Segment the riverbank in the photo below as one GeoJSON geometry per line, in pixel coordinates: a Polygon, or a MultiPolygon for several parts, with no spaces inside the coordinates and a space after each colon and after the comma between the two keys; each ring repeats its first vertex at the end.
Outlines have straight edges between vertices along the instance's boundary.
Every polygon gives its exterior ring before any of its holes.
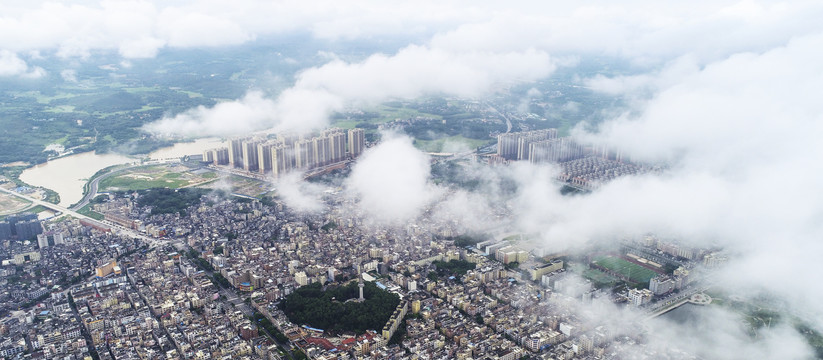
{"type": "Polygon", "coordinates": [[[6,167],[0,168],[2,174],[19,186],[47,189],[47,201],[66,207],[73,206],[81,203],[90,190],[90,183],[94,178],[125,164],[140,165],[146,160],[174,159],[189,155],[200,154],[205,150],[225,145],[225,141],[217,138],[203,138],[192,141],[180,141],[170,146],[158,149],[148,154],[134,155],[112,154],[114,153],[99,154],[91,151],[73,154],[53,159],[45,163],[27,167],[6,167]]]}

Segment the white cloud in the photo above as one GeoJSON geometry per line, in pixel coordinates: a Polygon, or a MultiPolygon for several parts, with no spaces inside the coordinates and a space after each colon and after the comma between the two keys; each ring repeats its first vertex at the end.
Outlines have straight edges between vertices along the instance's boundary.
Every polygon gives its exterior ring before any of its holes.
{"type": "Polygon", "coordinates": [[[301,172],[293,172],[277,179],[274,183],[276,194],[291,208],[297,211],[314,213],[319,212],[325,209],[325,205],[320,199],[323,192],[326,188],[320,185],[303,181],[301,172]]]}
{"type": "Polygon", "coordinates": [[[143,37],[124,41],[119,46],[119,51],[120,55],[127,59],[142,58],[153,58],[157,53],[166,43],[164,40],[147,36],[143,37]]]}
{"type": "Polygon", "coordinates": [[[5,76],[17,76],[25,78],[39,78],[45,76],[46,74],[45,70],[38,66],[31,67],[22,59],[16,54],[7,50],[0,50],[0,77],[5,76]]]}
{"type": "Polygon", "coordinates": [[[173,118],[167,118],[149,126],[148,130],[189,135],[225,135],[227,130],[231,133],[265,129],[306,131],[323,127],[328,124],[328,117],[332,112],[342,110],[346,104],[374,103],[394,98],[414,98],[426,94],[442,94],[462,96],[480,96],[492,91],[495,85],[514,80],[532,81],[549,75],[555,68],[551,58],[544,52],[532,50],[502,53],[478,52],[455,53],[439,49],[411,45],[390,56],[379,54],[373,55],[361,62],[349,63],[339,60],[334,60],[322,66],[307,69],[299,74],[294,86],[284,91],[273,101],[262,99],[255,91],[242,100],[219,105],[211,109],[200,107],[173,118]],[[228,108],[243,110],[236,116],[225,116],[228,108]],[[221,119],[232,123],[228,124],[218,123],[221,119]],[[248,101],[251,96],[256,101],[248,101]]]}
{"type": "Polygon", "coordinates": [[[77,78],[77,74],[76,70],[72,69],[68,69],[61,71],[60,74],[63,80],[67,82],[74,83],[75,83],[79,80],[77,78]]]}
{"type": "MultiPolygon", "coordinates": [[[[375,147],[369,149],[359,158],[346,182],[346,189],[359,198],[359,206],[372,219],[388,223],[402,223],[419,215],[423,208],[437,196],[437,190],[428,183],[430,169],[428,156],[415,148],[410,138],[403,136],[396,136],[385,140],[375,147]]],[[[383,137],[391,137],[387,134],[383,137]]]]}
{"type": "Polygon", "coordinates": [[[179,47],[212,46],[216,46],[240,44],[252,40],[254,36],[245,31],[237,22],[215,14],[192,13],[185,10],[185,9],[171,9],[164,10],[159,19],[158,31],[165,36],[170,46],[179,47]]]}
{"type": "Polygon", "coordinates": [[[597,134],[577,134],[594,142],[609,143],[626,150],[637,159],[668,160],[673,166],[666,176],[646,176],[613,182],[587,196],[566,198],[558,196],[544,185],[551,176],[551,172],[531,169],[519,178],[536,180],[525,182],[516,201],[521,227],[541,233],[548,244],[559,247],[575,246],[579,242],[610,240],[622,234],[640,234],[651,231],[674,237],[688,244],[701,245],[715,244],[726,248],[733,255],[728,267],[718,275],[725,288],[751,292],[766,291],[789,301],[793,309],[817,325],[823,323],[823,306],[812,300],[823,296],[823,287],[809,286],[806,279],[823,276],[823,271],[815,257],[822,251],[823,227],[818,220],[823,212],[823,196],[814,190],[823,180],[823,165],[818,161],[823,155],[823,107],[814,90],[823,87],[822,56],[823,34],[794,39],[784,46],[761,53],[741,53],[705,66],[684,71],[665,69],[661,73],[680,74],[658,82],[656,95],[639,105],[636,115],[627,115],[601,125],[597,134]]]}
{"type": "Polygon", "coordinates": [[[220,103],[210,108],[203,106],[191,109],[171,117],[167,117],[144,126],[144,130],[159,134],[183,134],[191,136],[207,136],[216,134],[227,136],[247,134],[265,127],[272,122],[272,115],[275,110],[275,105],[272,101],[267,99],[259,92],[250,92],[241,100],[220,103]]]}

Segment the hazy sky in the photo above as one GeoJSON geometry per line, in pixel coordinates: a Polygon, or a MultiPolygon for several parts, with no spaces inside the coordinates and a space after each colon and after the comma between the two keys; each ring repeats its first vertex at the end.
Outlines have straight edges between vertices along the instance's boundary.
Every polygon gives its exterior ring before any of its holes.
{"type": "MultiPolygon", "coordinates": [[[[647,70],[639,75],[614,77],[595,75],[582,81],[593,90],[629,97],[631,110],[588,130],[576,129],[575,136],[618,146],[639,159],[669,162],[671,170],[663,175],[618,180],[585,197],[561,197],[551,182],[553,168],[517,165],[505,174],[486,174],[491,184],[505,176],[518,180],[521,192],[514,198],[516,222],[523,230],[537,232],[550,247],[569,248],[621,234],[662,233],[697,245],[716,244],[728,249],[731,263],[717,275],[716,281],[744,294],[766,292],[785,298],[793,309],[823,331],[823,288],[815,280],[823,276],[823,193],[817,189],[823,182],[823,104],[823,1],[638,1],[533,1],[527,2],[417,1],[404,4],[382,1],[136,1],[30,2],[0,7],[0,76],[38,80],[46,71],[29,63],[46,55],[82,61],[101,49],[117,51],[124,60],[140,61],[168,48],[214,47],[249,43],[291,32],[307,32],[317,39],[368,41],[395,38],[417,39],[393,53],[369,55],[362,61],[346,62],[329,53],[327,64],[302,70],[291,87],[270,99],[255,89],[237,100],[191,110],[147,125],[146,130],[197,135],[227,135],[262,129],[309,129],[325,126],[328,115],[350,104],[369,104],[393,98],[411,98],[430,93],[472,97],[487,96],[498,82],[540,80],[586,56],[609,56],[647,70]]],[[[398,136],[366,152],[345,186],[360,196],[366,209],[402,221],[415,216],[443,194],[426,182],[429,174],[425,155],[415,150],[408,139],[398,136]],[[391,212],[379,210],[391,203],[391,212]],[[397,166],[397,171],[378,171],[397,166]]],[[[675,330],[662,330],[658,345],[677,339],[678,346],[715,352],[717,358],[806,358],[811,356],[797,332],[785,326],[765,332],[760,342],[751,342],[732,313],[713,316],[705,333],[679,339],[675,330]]],[[[438,209],[464,209],[486,214],[485,200],[499,195],[493,187],[481,193],[459,193],[437,205],[438,209]]],[[[297,203],[305,203],[300,185],[286,182],[297,203]]],[[[310,202],[306,212],[323,207],[310,202]]],[[[66,68],[63,78],[76,75],[66,68]]]]}

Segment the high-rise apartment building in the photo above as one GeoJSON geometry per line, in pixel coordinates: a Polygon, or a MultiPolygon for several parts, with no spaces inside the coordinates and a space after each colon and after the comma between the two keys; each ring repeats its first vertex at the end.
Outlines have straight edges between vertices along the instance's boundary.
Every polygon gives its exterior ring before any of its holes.
{"type": "Polygon", "coordinates": [[[557,138],[557,129],[544,129],[525,132],[506,133],[498,135],[497,155],[508,160],[524,160],[529,159],[530,151],[530,144],[540,141],[557,138]]]}
{"type": "Polygon", "coordinates": [[[312,139],[312,150],[314,154],[315,164],[314,166],[324,166],[330,164],[332,158],[331,139],[325,135],[320,137],[316,137],[312,139]]]}
{"type": "Polygon", "coordinates": [[[215,165],[225,165],[229,164],[229,156],[228,152],[229,152],[227,148],[218,148],[216,149],[212,149],[204,151],[203,156],[203,161],[211,163],[215,165]]]}
{"type": "Polygon", "coordinates": [[[361,155],[365,149],[365,131],[362,129],[349,129],[348,132],[348,151],[351,158],[355,158],[361,155]]]}
{"type": "Polygon", "coordinates": [[[315,163],[314,154],[314,144],[312,140],[300,140],[295,142],[294,148],[295,162],[295,168],[309,168],[313,167],[315,163]]]}
{"type": "Polygon", "coordinates": [[[241,168],[243,165],[243,143],[244,139],[240,138],[235,139],[230,139],[228,149],[229,165],[234,168],[241,168]]]}
{"type": "Polygon", "coordinates": [[[271,152],[272,160],[272,173],[276,176],[280,176],[285,173],[294,168],[294,147],[289,147],[283,144],[280,144],[272,148],[271,152]]]}
{"type": "Polygon", "coordinates": [[[528,160],[533,163],[550,162],[554,163],[561,162],[565,162],[583,157],[584,153],[584,148],[568,137],[559,138],[530,143],[530,152],[528,160]]]}
{"type": "Polygon", "coordinates": [[[522,133],[519,133],[520,135],[517,142],[518,146],[517,151],[517,160],[528,160],[530,152],[530,144],[540,141],[556,138],[557,133],[557,129],[545,129],[543,130],[539,130],[522,133]]]}
{"type": "Polygon", "coordinates": [[[272,171],[272,156],[271,152],[273,147],[276,146],[276,142],[265,142],[257,145],[258,163],[258,169],[259,173],[264,174],[268,173],[272,171]]]}
{"type": "Polygon", "coordinates": [[[259,168],[258,145],[260,142],[259,140],[251,139],[247,139],[242,142],[242,168],[247,171],[257,171],[259,168]]]}
{"type": "Polygon", "coordinates": [[[341,129],[334,128],[336,129],[325,130],[324,135],[329,137],[330,141],[331,157],[331,163],[336,163],[344,160],[346,156],[346,146],[347,134],[341,129]]]}

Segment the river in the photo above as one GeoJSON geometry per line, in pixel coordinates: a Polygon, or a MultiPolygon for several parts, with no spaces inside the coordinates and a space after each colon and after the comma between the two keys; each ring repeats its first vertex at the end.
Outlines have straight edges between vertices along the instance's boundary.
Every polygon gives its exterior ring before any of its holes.
{"type": "MultiPolygon", "coordinates": [[[[66,156],[27,169],[22,172],[20,179],[30,185],[44,187],[56,191],[60,196],[60,205],[66,207],[73,205],[82,199],[84,186],[88,179],[98,171],[109,166],[137,162],[139,158],[116,154],[96,154],[92,152],[88,152],[66,156]]],[[[226,145],[218,138],[203,138],[193,142],[177,143],[175,145],[157,150],[147,155],[152,159],[161,159],[179,157],[186,155],[200,154],[205,150],[226,145]]]]}

